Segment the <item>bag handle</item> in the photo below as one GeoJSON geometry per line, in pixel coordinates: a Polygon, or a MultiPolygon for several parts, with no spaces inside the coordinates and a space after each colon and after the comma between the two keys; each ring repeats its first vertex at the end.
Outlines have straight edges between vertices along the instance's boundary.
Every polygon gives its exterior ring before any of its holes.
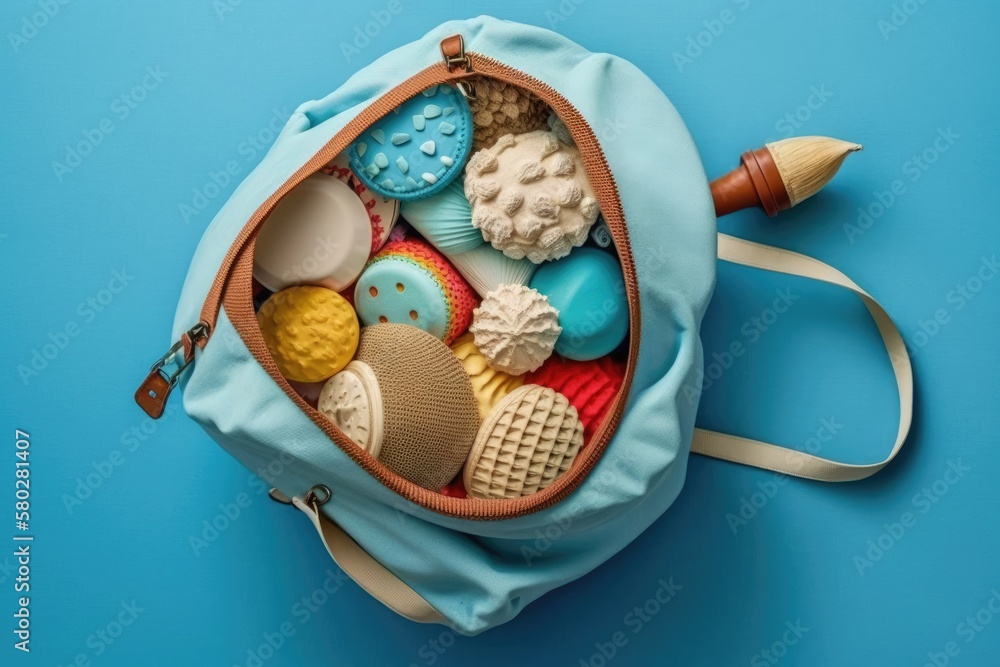
{"type": "Polygon", "coordinates": [[[414,622],[448,624],[447,619],[414,590],[376,560],[355,541],[330,517],[321,511],[321,505],[329,499],[331,492],[324,486],[316,486],[309,492],[304,500],[297,497],[289,498],[275,489],[270,492],[272,499],[285,504],[292,504],[310,519],[327,551],[337,565],[364,590],[394,612],[414,622]],[[325,493],[316,494],[317,489],[325,493]]]}
{"type": "Polygon", "coordinates": [[[718,233],[718,258],[729,262],[785,274],[809,278],[849,289],[860,297],[873,317],[890,358],[899,396],[899,424],[895,442],[888,456],[880,462],[868,464],[847,464],[772,444],[698,428],[694,432],[691,451],[710,457],[766,469],[793,476],[828,482],[856,481],[870,476],[882,469],[899,453],[905,441],[912,421],[913,381],[910,359],[903,339],[887,312],[877,301],[840,271],[820,261],[804,255],[718,233]]]}

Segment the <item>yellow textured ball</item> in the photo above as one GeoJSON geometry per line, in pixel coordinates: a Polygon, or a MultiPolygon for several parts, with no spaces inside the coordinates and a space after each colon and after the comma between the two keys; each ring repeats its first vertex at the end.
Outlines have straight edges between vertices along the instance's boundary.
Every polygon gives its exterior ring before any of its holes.
{"type": "Polygon", "coordinates": [[[276,292],[264,303],[256,315],[264,340],[282,375],[291,380],[302,382],[319,382],[327,379],[343,369],[355,354],[359,339],[359,323],[354,310],[344,298],[332,290],[314,286],[295,286],[276,292]]]}

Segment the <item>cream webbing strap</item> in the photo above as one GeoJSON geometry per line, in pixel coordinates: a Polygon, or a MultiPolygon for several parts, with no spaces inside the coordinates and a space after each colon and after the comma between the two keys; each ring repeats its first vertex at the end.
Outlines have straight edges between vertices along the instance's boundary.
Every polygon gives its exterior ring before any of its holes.
{"type": "Polygon", "coordinates": [[[321,511],[318,502],[307,503],[298,498],[293,498],[291,503],[310,518],[331,557],[344,572],[368,593],[398,614],[416,622],[448,624],[447,619],[411,588],[378,562],[359,545],[338,525],[321,511]]]}
{"type": "Polygon", "coordinates": [[[822,262],[804,255],[748,241],[720,233],[718,237],[718,257],[730,262],[786,274],[811,278],[849,289],[861,298],[875,321],[891,361],[899,396],[899,425],[895,442],[888,456],[880,462],[862,465],[842,463],[768,443],[697,428],[694,433],[692,451],[703,455],[814,480],[835,482],[860,480],[876,473],[891,461],[901,449],[911,424],[913,392],[912,370],[908,353],[901,335],[889,316],[879,303],[841,272],[822,262]]]}

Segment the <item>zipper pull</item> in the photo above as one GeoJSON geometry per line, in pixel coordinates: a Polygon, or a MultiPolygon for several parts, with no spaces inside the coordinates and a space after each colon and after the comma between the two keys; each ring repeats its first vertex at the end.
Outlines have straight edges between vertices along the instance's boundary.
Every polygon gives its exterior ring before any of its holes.
{"type": "MultiPolygon", "coordinates": [[[[462,67],[467,74],[473,72],[471,60],[465,51],[464,38],[460,33],[445,38],[439,44],[444,61],[449,73],[453,72],[458,67],[462,67]]],[[[455,85],[462,94],[470,101],[474,101],[476,97],[475,88],[464,81],[458,81],[455,85]]]]}
{"type": "Polygon", "coordinates": [[[181,335],[181,339],[173,344],[166,354],[154,363],[149,373],[134,395],[135,401],[150,418],[157,419],[162,416],[170,393],[177,382],[181,373],[194,360],[194,351],[200,340],[208,338],[209,326],[202,321],[181,335]],[[168,371],[168,366],[173,368],[168,371]]]}
{"type": "Polygon", "coordinates": [[[465,52],[464,37],[460,34],[456,34],[445,38],[440,42],[440,47],[442,55],[449,72],[451,72],[459,65],[463,66],[466,72],[472,72],[471,62],[465,52]]]}

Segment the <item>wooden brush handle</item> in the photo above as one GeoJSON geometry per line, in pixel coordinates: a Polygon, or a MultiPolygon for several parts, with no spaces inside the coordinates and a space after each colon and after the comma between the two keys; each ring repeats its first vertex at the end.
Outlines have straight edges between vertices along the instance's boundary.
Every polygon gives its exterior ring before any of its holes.
{"type": "Polygon", "coordinates": [[[742,155],[740,166],[710,183],[717,217],[721,217],[735,211],[758,206],[763,208],[769,217],[773,217],[779,212],[791,207],[791,202],[786,188],[771,154],[765,146],[756,150],[747,151],[742,155]]]}

